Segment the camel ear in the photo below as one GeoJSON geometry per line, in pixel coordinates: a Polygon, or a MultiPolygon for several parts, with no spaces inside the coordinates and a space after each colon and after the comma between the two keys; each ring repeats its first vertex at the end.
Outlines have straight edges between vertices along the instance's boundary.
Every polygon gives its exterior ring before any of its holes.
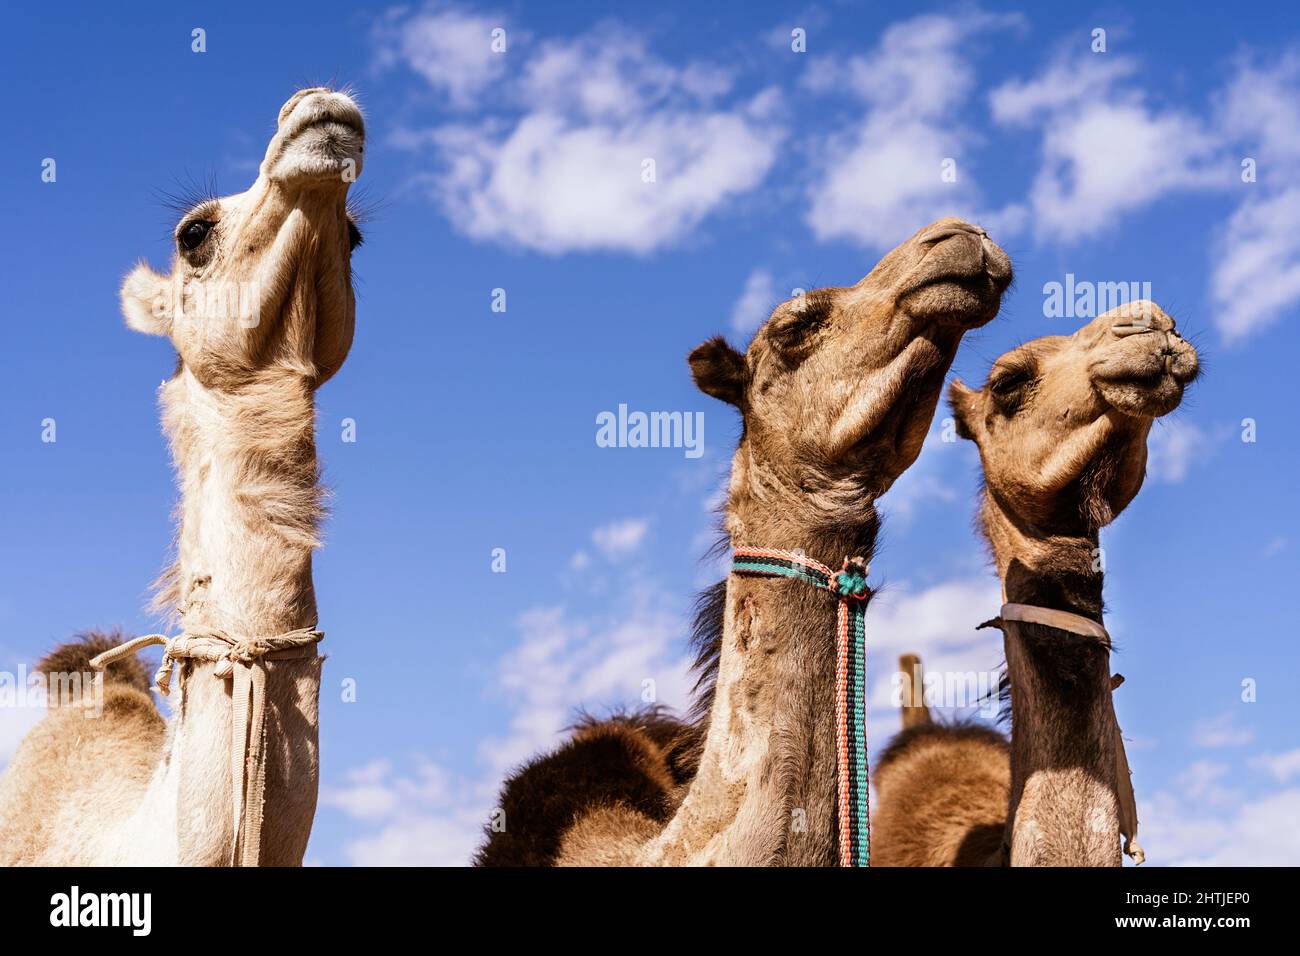
{"type": "Polygon", "coordinates": [[[168,278],[157,274],[146,264],[142,262],[128,274],[120,290],[121,307],[128,327],[143,333],[166,336],[170,335],[173,322],[171,283],[168,278]]]}
{"type": "Polygon", "coordinates": [[[743,404],[748,375],[744,356],[728,344],[720,335],[703,343],[690,353],[688,360],[695,383],[704,393],[739,407],[743,404]]]}
{"type": "Polygon", "coordinates": [[[975,434],[971,426],[972,422],[976,421],[979,413],[977,399],[979,392],[972,390],[964,385],[959,379],[954,379],[949,387],[948,394],[956,425],[957,434],[964,439],[974,440],[975,434]]]}

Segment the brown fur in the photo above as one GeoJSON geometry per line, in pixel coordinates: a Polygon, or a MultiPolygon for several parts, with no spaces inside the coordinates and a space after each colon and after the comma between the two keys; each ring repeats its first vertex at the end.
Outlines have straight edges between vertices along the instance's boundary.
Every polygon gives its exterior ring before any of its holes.
{"type": "MultiPolygon", "coordinates": [[[[618,806],[624,811],[662,826],[674,806],[674,792],[684,781],[681,768],[673,763],[682,735],[689,735],[691,729],[655,708],[630,715],[618,715],[602,720],[584,717],[572,728],[572,736],[549,755],[535,759],[505,780],[500,803],[505,828],[485,827],[486,842],[474,856],[475,866],[547,866],[556,864],[562,835],[581,817],[597,809],[618,806]]],[[[590,824],[603,832],[610,824],[603,813],[601,820],[590,824]]]]}
{"type": "Polygon", "coordinates": [[[975,866],[999,863],[1006,817],[1010,778],[1007,740],[995,731],[977,724],[918,724],[898,734],[878,758],[873,769],[873,780],[880,798],[872,818],[872,866],[975,866]]]}

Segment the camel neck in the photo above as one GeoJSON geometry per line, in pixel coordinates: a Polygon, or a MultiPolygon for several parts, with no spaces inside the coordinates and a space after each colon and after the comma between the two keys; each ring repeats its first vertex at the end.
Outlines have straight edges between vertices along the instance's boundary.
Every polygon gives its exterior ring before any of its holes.
{"type": "Polygon", "coordinates": [[[164,424],[169,435],[181,489],[178,559],[169,591],[164,595],[189,623],[212,624],[240,637],[268,636],[316,623],[316,604],[310,569],[321,507],[314,433],[314,396],[304,377],[283,373],[253,381],[240,390],[207,388],[184,368],[163,389],[164,424]]]}
{"type": "MultiPolygon", "coordinates": [[[[1040,624],[1006,621],[1002,622],[1013,718],[1010,807],[1007,834],[1011,865],[1119,865],[1119,829],[1116,760],[1117,733],[1111,699],[1109,648],[1107,642],[1040,624]]],[[[984,529],[993,548],[1006,601],[1066,611],[1103,623],[1102,571],[1096,534],[1036,534],[1003,510],[991,494],[986,496],[982,517],[984,529]]]]}
{"type": "MultiPolygon", "coordinates": [[[[673,864],[831,866],[837,859],[836,798],[836,598],[813,584],[789,578],[733,576],[728,578],[720,658],[708,728],[697,774],[678,812],[647,850],[647,862],[673,864]]],[[[787,514],[768,522],[745,521],[746,535],[733,537],[733,546],[802,550],[811,558],[837,569],[846,555],[870,561],[876,532],[874,511],[869,520],[854,526],[784,529],[787,514]]]]}
{"type": "MultiPolygon", "coordinates": [[[[214,626],[237,638],[275,636],[317,621],[311,564],[320,510],[312,392],[302,377],[278,373],[238,390],[207,388],[184,368],[163,389],[164,424],[170,438],[182,492],[177,562],[166,591],[158,596],[182,614],[182,627],[214,626]]],[[[215,677],[214,664],[187,662],[176,704],[179,719],[170,740],[169,755],[151,786],[175,818],[178,861],[196,866],[228,863],[235,837],[231,809],[231,684],[215,677]]],[[[261,858],[263,865],[298,865],[311,830],[318,784],[317,719],[320,657],[267,663],[268,731],[277,739],[266,768],[265,811],[261,858]]]]}
{"type": "Polygon", "coordinates": [[[1077,614],[1101,624],[1103,615],[1103,583],[1102,556],[1097,533],[1083,530],[1047,532],[1036,528],[1009,512],[996,497],[986,492],[981,513],[981,525],[993,551],[1006,602],[1033,605],[1077,614]]]}

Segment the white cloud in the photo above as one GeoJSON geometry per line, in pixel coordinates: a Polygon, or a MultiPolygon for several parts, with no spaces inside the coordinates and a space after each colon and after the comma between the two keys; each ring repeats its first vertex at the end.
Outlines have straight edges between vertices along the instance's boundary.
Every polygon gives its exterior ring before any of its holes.
{"type": "Polygon", "coordinates": [[[1148,854],[1148,860],[1157,865],[1223,866],[1300,866],[1300,829],[1294,822],[1300,818],[1300,788],[1275,792],[1228,809],[1217,807],[1208,813],[1201,803],[1166,791],[1158,792],[1150,801],[1139,798],[1140,840],[1148,854]]]}
{"type": "Polygon", "coordinates": [[[495,53],[491,47],[493,30],[507,26],[501,17],[476,14],[451,5],[431,4],[413,14],[407,7],[391,11],[375,28],[378,65],[382,68],[403,64],[418,74],[437,92],[445,95],[453,106],[465,109],[473,105],[476,97],[505,73],[509,53],[495,53]]]}
{"type": "Polygon", "coordinates": [[[756,331],[766,320],[779,299],[771,273],[763,269],[754,269],[747,279],[741,294],[732,309],[731,322],[733,329],[737,334],[746,336],[756,331]]]}
{"type": "Polygon", "coordinates": [[[1229,767],[1224,763],[1203,759],[1197,761],[1178,774],[1174,781],[1182,793],[1195,800],[1221,804],[1238,795],[1237,791],[1226,789],[1220,784],[1229,773],[1229,767]]]}
{"type": "Polygon", "coordinates": [[[592,533],[592,542],[605,556],[613,558],[625,556],[637,550],[643,543],[650,526],[649,520],[642,518],[631,518],[598,527],[592,533]]]}
{"type": "Polygon", "coordinates": [[[0,706],[0,773],[5,768],[24,738],[45,714],[44,708],[29,706],[0,706]]]}
{"type": "Polygon", "coordinates": [[[8,700],[0,699],[0,773],[7,766],[21,742],[46,713],[44,706],[33,706],[38,695],[25,693],[24,689],[29,686],[20,677],[30,681],[31,674],[23,655],[0,646],[0,664],[7,672],[11,686],[8,700]]]}
{"type": "Polygon", "coordinates": [[[768,90],[745,102],[717,105],[732,85],[727,73],[699,64],[671,65],[649,53],[643,41],[630,32],[598,28],[576,38],[544,42],[512,79],[508,95],[480,104],[481,121],[399,134],[396,143],[420,150],[431,146],[438,171],[425,179],[451,222],[468,236],[555,254],[610,249],[644,254],[681,239],[728,200],[757,187],[774,163],[781,132],[770,120],[776,94],[768,90]],[[511,104],[524,104],[522,115],[511,104]]]}
{"type": "MultiPolygon", "coordinates": [[[[872,722],[878,726],[880,719],[896,720],[899,712],[893,696],[897,657],[904,653],[919,653],[929,680],[942,679],[959,693],[969,693],[964,701],[959,695],[946,702],[934,701],[934,706],[959,707],[976,706],[977,692],[994,690],[1003,657],[1001,632],[995,629],[976,630],[980,623],[996,616],[1001,603],[995,578],[958,578],[915,592],[902,585],[885,589],[872,600],[867,619],[869,668],[874,671],[868,696],[872,722]],[[972,682],[965,675],[975,675],[972,682]]],[[[984,706],[986,717],[996,712],[996,700],[984,706]]]]}
{"type": "Polygon", "coordinates": [[[351,864],[356,866],[445,867],[468,865],[474,851],[482,840],[482,823],[487,813],[477,820],[464,815],[418,815],[387,826],[375,833],[357,839],[348,844],[346,854],[351,864]]]}
{"type": "Polygon", "coordinates": [[[1153,480],[1168,483],[1178,483],[1184,480],[1194,464],[1204,461],[1212,452],[1214,447],[1214,437],[1204,429],[1184,419],[1158,421],[1150,432],[1148,443],[1148,458],[1147,473],[1153,480]]]}
{"type": "Polygon", "coordinates": [[[1300,232],[1295,225],[1300,215],[1300,186],[1271,194],[1255,193],[1245,200],[1227,221],[1215,243],[1210,289],[1216,308],[1214,321],[1227,343],[1235,343],[1273,324],[1300,302],[1300,232]]]}
{"type": "Polygon", "coordinates": [[[1228,134],[1255,147],[1247,152],[1263,164],[1261,183],[1274,179],[1282,163],[1291,165],[1300,159],[1300,49],[1290,49],[1269,66],[1247,60],[1240,63],[1234,76],[1217,100],[1216,118],[1228,134]]]}
{"type": "Polygon", "coordinates": [[[1230,711],[1213,718],[1206,718],[1198,721],[1193,728],[1193,741],[1200,746],[1208,748],[1223,748],[1240,746],[1250,742],[1254,737],[1254,732],[1247,728],[1242,728],[1237,725],[1235,713],[1230,711]]]}
{"type": "Polygon", "coordinates": [[[1300,212],[1300,189],[1292,185],[1300,172],[1300,50],[1292,49],[1270,65],[1244,61],[1217,101],[1217,124],[1240,145],[1240,155],[1256,161],[1257,182],[1237,184],[1247,195],[1216,237],[1212,252],[1211,295],[1216,307],[1215,324],[1230,345],[1272,325],[1300,303],[1300,236],[1294,225],[1300,212]]]}
{"type": "Polygon", "coordinates": [[[892,520],[898,519],[907,524],[927,505],[952,503],[958,499],[958,489],[978,460],[974,444],[966,441],[954,442],[943,442],[943,435],[950,412],[946,407],[940,407],[940,429],[931,429],[925,439],[918,460],[898,478],[879,502],[879,509],[892,520]],[[954,480],[952,475],[960,470],[960,482],[954,480]]]}
{"type": "Polygon", "coordinates": [[[497,662],[494,690],[509,714],[505,733],[479,744],[481,775],[458,777],[432,762],[419,762],[413,772],[397,773],[389,760],[379,760],[347,774],[342,785],[324,788],[322,803],[373,829],[348,842],[343,852],[354,865],[465,865],[478,845],[506,773],[522,761],[557,745],[579,706],[597,713],[612,706],[636,707],[646,703],[646,691],[653,690],[653,701],[682,711],[688,705],[691,685],[690,660],[684,649],[685,623],[666,609],[674,603],[643,581],[627,580],[609,614],[576,617],[560,607],[535,608],[519,618],[519,641],[497,662]]]}
{"type": "Polygon", "coordinates": [[[411,774],[398,773],[388,760],[379,760],[347,775],[344,785],[322,788],[321,805],[339,810],[364,825],[378,825],[376,829],[346,843],[343,854],[355,866],[466,866],[481,839],[481,830],[492,806],[492,794],[487,788],[452,778],[441,766],[425,761],[419,762],[411,774]]]}
{"type": "MultiPolygon", "coordinates": [[[[822,171],[811,188],[807,222],[819,240],[844,238],[887,249],[935,218],[956,214],[982,219],[975,211],[979,198],[969,170],[958,161],[956,181],[945,181],[941,174],[945,159],[958,160],[971,135],[958,114],[974,83],[974,74],[960,47],[975,33],[1019,24],[1019,18],[972,13],[959,16],[924,15],[889,26],[873,53],[840,61],[825,60],[809,73],[807,84],[818,93],[847,87],[868,105],[860,126],[846,134],[833,133],[815,145],[817,155],[824,158],[822,171]]],[[[1019,217],[999,216],[999,225],[1012,226],[1019,217]]]]}
{"type": "Polygon", "coordinates": [[[1116,82],[1131,77],[1137,70],[1137,64],[1129,57],[1106,55],[1088,57],[1082,63],[1076,60],[1058,61],[1036,78],[1024,81],[1009,81],[991,92],[989,99],[993,117],[999,124],[1028,125],[1043,115],[1105,96],[1116,82]]]}
{"type": "Polygon", "coordinates": [[[1222,155],[1222,140],[1193,115],[1174,109],[1158,109],[1147,104],[1142,91],[1124,83],[1138,71],[1131,61],[1106,55],[1086,54],[1048,68],[1040,77],[1027,81],[1010,81],[992,92],[990,102],[995,119],[1007,125],[1042,124],[1042,162],[1029,194],[1037,235],[1066,242],[1098,235],[1114,228],[1120,216],[1176,191],[1226,185],[1222,155]]]}
{"type": "Polygon", "coordinates": [[[1274,779],[1281,783],[1289,782],[1292,778],[1300,776],[1300,748],[1289,751],[1273,754],[1263,754],[1251,759],[1250,766],[1266,770],[1274,779]]]}
{"type": "Polygon", "coordinates": [[[512,707],[507,736],[486,742],[481,749],[487,763],[498,775],[519,761],[554,744],[560,731],[570,722],[576,707],[596,709],[617,705],[641,706],[646,688],[653,688],[654,701],[681,711],[688,707],[691,687],[690,662],[684,648],[685,622],[663,608],[672,604],[642,584],[621,588],[613,611],[605,617],[573,617],[560,607],[538,608],[526,613],[520,620],[521,641],[500,662],[499,687],[512,707]]]}
{"type": "Polygon", "coordinates": [[[399,805],[398,793],[386,782],[391,770],[391,764],[386,760],[377,760],[369,764],[351,771],[346,776],[347,785],[337,788],[327,788],[321,792],[321,805],[337,807],[354,818],[365,820],[381,819],[391,814],[399,805]]]}

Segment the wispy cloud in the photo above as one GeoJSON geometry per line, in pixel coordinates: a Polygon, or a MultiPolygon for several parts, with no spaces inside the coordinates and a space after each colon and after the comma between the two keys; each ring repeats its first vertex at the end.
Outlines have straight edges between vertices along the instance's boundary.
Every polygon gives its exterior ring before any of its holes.
{"type": "Polygon", "coordinates": [[[1229,711],[1213,718],[1208,718],[1197,721],[1193,728],[1193,741],[1200,746],[1208,748],[1224,748],[1242,746],[1254,739],[1254,731],[1239,726],[1234,712],[1229,711]]]}
{"type": "Polygon", "coordinates": [[[1173,484],[1184,480],[1194,465],[1206,460],[1213,452],[1216,443],[1214,435],[1208,430],[1184,419],[1171,419],[1158,422],[1149,435],[1147,472],[1149,477],[1155,481],[1173,484]]]}
{"type": "MultiPolygon", "coordinates": [[[[474,106],[477,97],[507,73],[507,54],[492,51],[493,31],[507,28],[506,20],[498,15],[478,13],[452,4],[432,3],[414,12],[407,8],[392,9],[376,24],[374,35],[377,51],[377,66],[382,69],[404,66],[418,74],[435,92],[443,95],[451,106],[462,110],[474,106]]],[[[511,30],[505,35],[509,43],[511,30]]],[[[523,38],[515,35],[514,42],[523,38]]]]}
{"type": "Polygon", "coordinates": [[[0,772],[6,767],[24,738],[45,714],[44,708],[7,706],[0,708],[0,772]]]}
{"type": "Polygon", "coordinates": [[[387,760],[380,760],[349,773],[342,784],[322,788],[320,805],[339,810],[351,818],[360,834],[345,843],[344,853],[349,863],[359,866],[466,866],[478,843],[493,800],[486,786],[457,779],[436,764],[419,760],[411,772],[400,772],[387,760]]]}
{"type": "Polygon", "coordinates": [[[1263,754],[1251,759],[1250,763],[1252,767],[1264,769],[1278,782],[1285,783],[1296,777],[1300,777],[1300,748],[1278,753],[1263,754]]]}
{"type": "MultiPolygon", "coordinates": [[[[728,200],[756,188],[774,164],[782,131],[770,118],[777,98],[773,90],[746,98],[727,98],[733,82],[727,72],[700,63],[672,64],[652,54],[645,39],[633,30],[601,26],[578,36],[547,40],[500,56],[507,66],[476,70],[474,82],[483,83],[501,72],[502,95],[480,110],[481,119],[401,131],[395,141],[427,156],[434,169],[427,179],[431,193],[455,226],[469,236],[555,254],[603,249],[643,254],[679,241],[728,200]]],[[[445,40],[430,48],[421,15],[389,22],[380,60],[401,56],[411,63],[436,60],[445,40]]],[[[448,86],[439,69],[425,78],[436,86],[448,86]]],[[[485,24],[473,17],[473,25],[456,29],[479,32],[485,24]]]]}
{"type": "Polygon", "coordinates": [[[340,784],[323,789],[322,804],[347,814],[362,832],[345,845],[346,858],[355,865],[464,865],[478,845],[505,775],[522,761],[555,747],[579,707],[593,711],[658,703],[681,711],[687,707],[692,683],[683,620],[669,609],[677,605],[649,582],[628,578],[619,589],[616,604],[605,613],[574,614],[562,606],[537,607],[520,615],[517,643],[496,662],[492,693],[501,700],[506,719],[505,732],[480,742],[478,775],[453,775],[436,763],[421,760],[410,770],[399,772],[390,759],[382,759],[350,772],[340,784]]]}
{"type": "Polygon", "coordinates": [[[1215,806],[1211,811],[1202,801],[1169,791],[1159,791],[1149,799],[1139,798],[1139,812],[1142,829],[1141,840],[1150,861],[1157,865],[1220,866],[1295,866],[1300,860],[1300,830],[1294,823],[1300,816],[1300,789],[1287,789],[1237,803],[1230,807],[1215,806]]]}
{"type": "Polygon", "coordinates": [[[866,112],[848,132],[832,132],[814,144],[822,167],[810,190],[807,222],[817,239],[851,239],[876,248],[889,248],[927,222],[945,215],[962,214],[977,218],[979,199],[970,168],[962,161],[952,168],[956,176],[945,178],[945,160],[958,160],[973,137],[958,111],[975,86],[975,72],[962,47],[975,34],[1019,26],[1020,18],[973,12],[957,15],[925,15],[890,25],[871,54],[825,60],[808,74],[807,85],[815,92],[849,90],[866,104],[866,112]]]}
{"type": "Polygon", "coordinates": [[[1028,195],[1038,238],[1068,242],[1097,236],[1116,228],[1122,216],[1175,191],[1227,185],[1221,140],[1193,113],[1150,105],[1143,90],[1131,80],[1140,73],[1135,62],[1112,54],[1085,53],[1053,65],[1033,79],[1009,82],[991,92],[990,102],[995,120],[1008,125],[1037,124],[1041,130],[1041,165],[1028,195]]]}
{"type": "Polygon", "coordinates": [[[649,520],[644,518],[629,518],[596,528],[592,533],[592,542],[606,557],[615,558],[625,556],[639,549],[643,543],[650,526],[649,520]]]}
{"type": "Polygon", "coordinates": [[[769,316],[778,299],[775,284],[771,273],[763,269],[753,269],[746,281],[744,287],[732,310],[731,321],[732,328],[738,335],[747,336],[756,331],[769,316]]]}
{"type": "MultiPolygon", "coordinates": [[[[926,588],[913,588],[906,585],[890,586],[873,598],[867,622],[870,663],[874,675],[868,695],[874,725],[897,720],[898,708],[894,696],[894,682],[898,656],[905,653],[918,653],[931,680],[941,676],[961,697],[948,704],[936,702],[936,706],[975,707],[979,693],[993,689],[1002,660],[1002,645],[998,631],[976,630],[979,623],[996,615],[1000,603],[997,582],[991,577],[954,578],[926,588]]],[[[996,701],[988,702],[986,715],[996,710],[996,701]]]]}
{"type": "Polygon", "coordinates": [[[1227,342],[1234,343],[1273,324],[1300,301],[1300,232],[1294,227],[1300,216],[1300,188],[1290,188],[1272,194],[1254,193],[1232,214],[1216,240],[1210,291],[1217,308],[1214,321],[1227,342]]]}

